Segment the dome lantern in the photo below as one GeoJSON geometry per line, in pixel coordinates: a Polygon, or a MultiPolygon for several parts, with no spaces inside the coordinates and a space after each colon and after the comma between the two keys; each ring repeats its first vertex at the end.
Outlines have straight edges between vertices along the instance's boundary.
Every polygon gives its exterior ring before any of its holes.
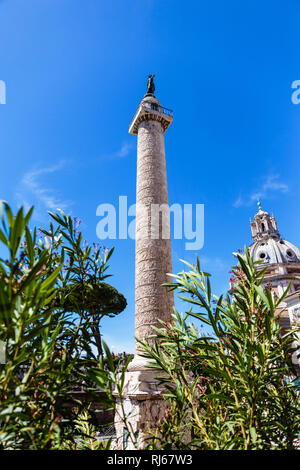
{"type": "Polygon", "coordinates": [[[280,234],[279,234],[276,221],[273,215],[272,216],[267,212],[263,211],[260,202],[258,203],[259,210],[255,216],[253,222],[250,220],[251,229],[252,233],[252,237],[254,241],[271,237],[276,238],[280,238],[280,234]]]}

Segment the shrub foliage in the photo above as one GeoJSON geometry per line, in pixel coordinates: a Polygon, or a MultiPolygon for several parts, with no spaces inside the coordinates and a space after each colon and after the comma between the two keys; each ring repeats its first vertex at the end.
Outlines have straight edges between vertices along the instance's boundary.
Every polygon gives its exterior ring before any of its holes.
{"type": "Polygon", "coordinates": [[[156,343],[153,347],[143,343],[145,355],[150,361],[151,366],[161,371],[160,379],[166,391],[165,396],[169,404],[159,430],[153,431],[152,448],[199,449],[294,449],[299,435],[299,397],[295,385],[296,372],[291,360],[296,337],[294,331],[282,331],[279,325],[280,305],[288,291],[279,299],[261,285],[265,270],[258,270],[246,248],[244,254],[237,254],[238,264],[234,271],[236,279],[235,289],[231,296],[217,298],[212,293],[210,275],[202,271],[198,259],[196,267],[188,264],[190,270],[173,277],[175,282],[168,284],[169,288],[179,290],[180,297],[191,307],[184,316],[175,310],[173,323],[156,329],[156,343]],[[205,328],[196,329],[191,319],[198,319],[205,328]]]}
{"type": "Polygon", "coordinates": [[[0,339],[5,346],[5,361],[0,366],[0,447],[18,449],[53,449],[72,443],[81,429],[94,429],[91,423],[82,424],[82,416],[90,416],[84,410],[95,402],[110,407],[114,407],[114,399],[106,393],[100,393],[101,379],[104,370],[99,322],[104,315],[116,315],[126,307],[126,300],[118,291],[106,283],[108,262],[113,250],[103,252],[99,246],[91,247],[83,242],[81,233],[71,218],[61,213],[51,215],[57,226],[51,223],[49,231],[41,230],[42,238],[38,239],[36,229],[30,230],[29,225],[32,209],[26,215],[21,208],[14,217],[7,203],[1,205],[0,235],[1,251],[4,255],[0,259],[0,339]],[[75,390],[83,387],[85,397],[77,400],[75,390]]]}

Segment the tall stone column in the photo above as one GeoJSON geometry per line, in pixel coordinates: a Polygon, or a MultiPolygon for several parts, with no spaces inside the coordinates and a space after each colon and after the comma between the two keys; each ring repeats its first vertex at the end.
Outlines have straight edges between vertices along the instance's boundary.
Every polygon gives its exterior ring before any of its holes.
{"type": "Polygon", "coordinates": [[[162,284],[171,280],[166,274],[172,272],[170,228],[164,138],[164,133],[172,122],[172,112],[161,106],[159,102],[152,93],[147,93],[140,103],[129,128],[129,134],[137,135],[138,141],[137,149],[136,242],[135,269],[135,335],[136,339],[134,359],[129,365],[126,375],[123,399],[123,409],[117,400],[115,423],[118,449],[125,447],[124,440],[128,440],[127,449],[134,448],[131,437],[134,432],[138,437],[138,448],[144,447],[148,434],[148,429],[152,427],[164,416],[165,407],[161,390],[156,379],[157,372],[147,367],[147,360],[141,357],[141,350],[138,341],[148,340],[155,333],[152,326],[160,326],[159,319],[170,323],[173,305],[173,295],[162,284]],[[124,425],[122,414],[125,410],[129,426],[124,425]]]}

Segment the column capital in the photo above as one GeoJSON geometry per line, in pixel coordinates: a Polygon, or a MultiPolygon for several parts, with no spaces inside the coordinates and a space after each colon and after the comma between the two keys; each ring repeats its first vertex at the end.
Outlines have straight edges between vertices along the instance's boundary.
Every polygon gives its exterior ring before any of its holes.
{"type": "Polygon", "coordinates": [[[162,126],[163,132],[165,132],[173,121],[173,111],[167,108],[162,107],[160,103],[154,95],[147,93],[144,97],[140,103],[130,123],[129,133],[133,135],[137,135],[139,126],[143,121],[147,121],[151,120],[160,122],[162,126]]]}

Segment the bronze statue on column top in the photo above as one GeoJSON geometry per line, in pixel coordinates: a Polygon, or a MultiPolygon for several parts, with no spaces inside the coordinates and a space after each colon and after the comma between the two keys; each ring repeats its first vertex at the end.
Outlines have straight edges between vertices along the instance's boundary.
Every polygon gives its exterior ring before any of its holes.
{"type": "Polygon", "coordinates": [[[150,94],[154,94],[155,88],[154,79],[155,73],[151,75],[148,75],[147,86],[147,95],[148,93],[150,94]]]}

